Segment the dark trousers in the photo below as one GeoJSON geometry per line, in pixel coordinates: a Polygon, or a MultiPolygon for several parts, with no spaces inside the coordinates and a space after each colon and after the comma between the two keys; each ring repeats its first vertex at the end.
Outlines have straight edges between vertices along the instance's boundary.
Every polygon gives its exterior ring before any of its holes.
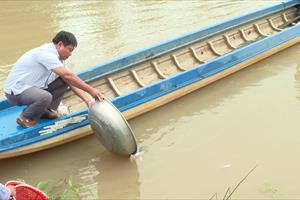
{"type": "Polygon", "coordinates": [[[65,92],[68,88],[68,86],[60,77],[51,83],[50,83],[47,89],[41,89],[36,87],[32,87],[27,89],[20,94],[16,95],[10,94],[5,94],[9,102],[14,105],[26,105],[29,106],[25,109],[24,109],[22,113],[25,118],[33,120],[38,121],[46,109],[50,109],[57,110],[58,107],[63,97],[65,92]]]}

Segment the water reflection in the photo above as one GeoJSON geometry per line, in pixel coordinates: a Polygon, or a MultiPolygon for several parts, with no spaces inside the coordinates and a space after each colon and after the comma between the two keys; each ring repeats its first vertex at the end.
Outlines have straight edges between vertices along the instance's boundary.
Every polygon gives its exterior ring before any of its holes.
{"type": "Polygon", "coordinates": [[[139,177],[136,162],[134,159],[130,159],[127,157],[123,157],[115,156],[108,152],[102,152],[101,156],[90,160],[89,165],[78,169],[79,173],[80,183],[83,185],[80,189],[80,195],[82,199],[139,199],[140,195],[139,188],[139,177]]]}
{"type": "Polygon", "coordinates": [[[102,174],[100,184],[100,197],[103,199],[140,199],[140,184],[139,175],[137,167],[136,160],[134,159],[122,158],[114,156],[113,158],[104,157],[104,159],[102,159],[102,163],[101,168],[103,173],[102,174]]]}

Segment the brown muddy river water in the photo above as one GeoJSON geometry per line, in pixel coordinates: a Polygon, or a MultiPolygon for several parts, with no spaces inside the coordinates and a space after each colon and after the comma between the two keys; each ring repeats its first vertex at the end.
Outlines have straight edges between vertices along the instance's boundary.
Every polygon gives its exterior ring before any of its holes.
{"type": "MultiPolygon", "coordinates": [[[[65,180],[71,179],[77,184],[82,199],[209,199],[215,192],[221,200],[228,187],[234,188],[253,167],[258,166],[239,187],[233,195],[234,199],[300,199],[299,169],[300,141],[299,121],[300,117],[300,45],[297,45],[257,63],[237,73],[190,94],[171,103],[130,121],[141,150],[140,156],[131,159],[115,156],[105,150],[93,135],[89,137],[52,149],[12,159],[0,161],[0,182],[18,178],[34,185],[41,181],[52,181],[55,185],[62,186],[65,180]]],[[[79,45],[68,62],[76,72],[195,30],[278,2],[273,0],[265,1],[144,1],[138,0],[126,1],[0,1],[0,45],[0,86],[10,70],[9,65],[15,62],[18,57],[26,51],[51,40],[55,33],[63,29],[73,32],[78,37],[79,45]]]]}

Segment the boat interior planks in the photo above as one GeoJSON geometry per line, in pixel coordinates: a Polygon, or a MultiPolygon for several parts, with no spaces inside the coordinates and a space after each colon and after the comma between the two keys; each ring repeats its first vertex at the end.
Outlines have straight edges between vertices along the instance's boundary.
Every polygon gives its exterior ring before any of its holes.
{"type": "MultiPolygon", "coordinates": [[[[300,42],[300,25],[294,23],[285,27],[282,26],[296,18],[300,4],[300,0],[292,0],[282,3],[231,19],[159,44],[91,68],[78,73],[79,77],[102,92],[124,115],[128,120],[158,107],[244,68],[250,65],[300,42]]],[[[43,120],[37,125],[28,129],[24,129],[17,125],[15,120],[24,107],[12,106],[4,99],[0,101],[0,119],[2,123],[0,127],[0,159],[11,157],[33,152],[52,147],[83,137],[92,133],[90,127],[85,103],[70,90],[64,95],[63,104],[67,106],[70,114],[55,120],[43,120]]]]}
{"type": "MultiPolygon", "coordinates": [[[[216,33],[216,35],[196,41],[192,44],[187,45],[165,54],[156,58],[155,57],[126,69],[126,72],[122,71],[115,72],[110,78],[103,78],[92,82],[93,86],[97,85],[97,82],[103,82],[103,79],[107,79],[106,84],[102,84],[99,88],[107,98],[113,98],[136,90],[158,81],[196,67],[206,62],[231,52],[245,45],[265,37],[267,37],[281,31],[278,27],[296,16],[297,8],[292,8],[282,12],[271,15],[267,18],[256,20],[238,27],[235,27],[230,30],[227,30],[221,33],[216,33]]],[[[77,111],[84,108],[84,104],[79,104],[77,99],[76,103],[69,102],[73,100],[69,100],[64,104],[71,105],[69,109],[77,111]]],[[[69,98],[76,98],[72,91],[70,91],[65,95],[69,98]]]]}

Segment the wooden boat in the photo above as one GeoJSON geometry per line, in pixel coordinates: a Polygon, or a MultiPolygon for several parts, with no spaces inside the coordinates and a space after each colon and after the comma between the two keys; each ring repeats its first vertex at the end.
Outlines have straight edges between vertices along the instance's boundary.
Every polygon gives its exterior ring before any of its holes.
{"type": "MultiPolygon", "coordinates": [[[[282,28],[280,27],[296,18],[300,1],[291,0],[248,14],[184,35],[174,39],[126,56],[83,71],[77,74],[84,80],[104,93],[128,120],[169,102],[248,66],[271,55],[300,42],[300,26],[293,25],[282,28]]],[[[69,90],[63,100],[64,104],[69,106],[70,114],[55,120],[43,120],[37,125],[28,129],[24,129],[17,125],[15,120],[24,107],[12,106],[4,98],[0,103],[0,159],[17,156],[33,152],[63,144],[88,135],[92,133],[87,116],[87,109],[84,103],[69,90]]]]}

